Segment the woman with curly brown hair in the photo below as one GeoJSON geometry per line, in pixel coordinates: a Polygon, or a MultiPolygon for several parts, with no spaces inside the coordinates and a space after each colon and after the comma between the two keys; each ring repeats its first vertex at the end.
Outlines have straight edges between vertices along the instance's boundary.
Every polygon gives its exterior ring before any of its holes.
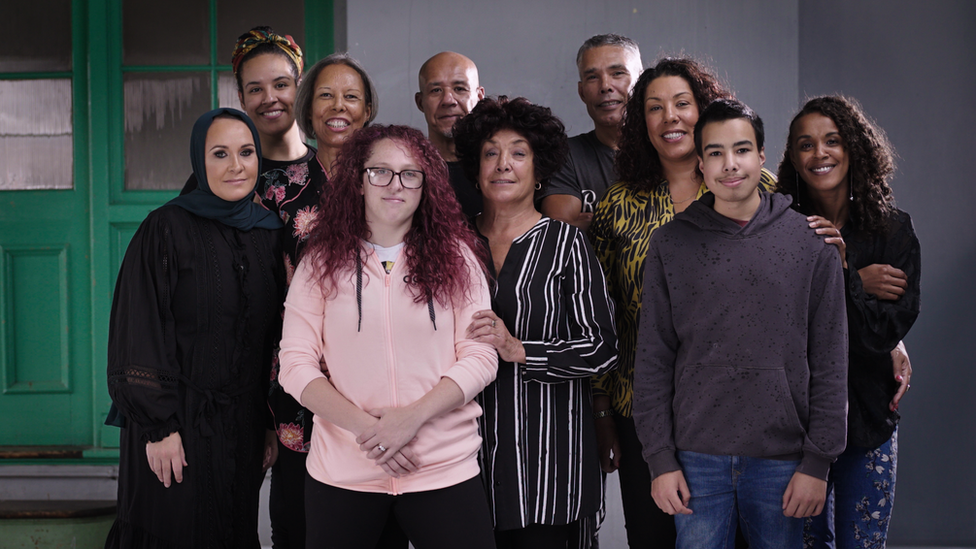
{"type": "Polygon", "coordinates": [[[449,183],[446,163],[418,130],[402,126],[375,126],[358,130],[346,142],[336,164],[335,173],[287,295],[280,355],[282,386],[315,414],[306,478],[307,547],[374,548],[388,519],[392,516],[416,547],[444,548],[463,547],[491,549],[491,525],[477,458],[481,443],[477,419],[482,410],[473,399],[496,377],[497,357],[491,346],[464,336],[472,314],[489,306],[490,298],[482,266],[476,255],[481,246],[462,214],[449,183]]]}
{"type": "Polygon", "coordinates": [[[590,378],[616,366],[616,337],[603,275],[584,235],[576,227],[544,217],[535,207],[535,197],[559,167],[568,150],[563,125],[548,109],[518,97],[510,101],[503,97],[483,100],[454,127],[456,150],[469,179],[476,182],[484,200],[483,213],[474,220],[477,229],[490,246],[491,259],[488,264],[492,277],[492,308],[476,312],[467,336],[495,346],[501,359],[497,379],[482,392],[482,465],[495,524],[497,548],[544,548],[589,547],[602,501],[601,477],[592,418],[590,378]]]}
{"type": "Polygon", "coordinates": [[[884,547],[892,508],[896,477],[898,404],[909,386],[911,372],[893,361],[891,353],[912,326],[919,312],[920,270],[920,249],[909,215],[895,207],[889,181],[894,169],[893,152],[882,130],[872,123],[855,100],[841,96],[826,96],[809,100],[791,122],[786,150],[779,167],[779,191],[794,197],[793,208],[810,216],[811,225],[838,246],[843,262],[846,285],[850,347],[848,437],[847,449],[831,467],[828,483],[828,501],[823,514],[808,520],[806,531],[807,546],[847,548],[862,547],[865,541],[884,547]]]}
{"type": "MultiPolygon", "coordinates": [[[[622,500],[629,547],[673,547],[675,540],[674,520],[656,506],[650,494],[651,480],[643,458],[632,415],[634,359],[638,342],[638,330],[644,263],[651,234],[707,191],[698,169],[693,130],[701,111],[715,99],[732,97],[731,92],[702,64],[687,58],[665,58],[641,74],[627,103],[615,166],[620,182],[610,187],[596,210],[590,232],[596,253],[606,273],[609,292],[615,302],[619,341],[619,367],[594,383],[596,421],[603,469],[608,472],[619,469],[622,500]]],[[[772,189],[774,176],[764,169],[761,175],[761,187],[772,189]]]]}

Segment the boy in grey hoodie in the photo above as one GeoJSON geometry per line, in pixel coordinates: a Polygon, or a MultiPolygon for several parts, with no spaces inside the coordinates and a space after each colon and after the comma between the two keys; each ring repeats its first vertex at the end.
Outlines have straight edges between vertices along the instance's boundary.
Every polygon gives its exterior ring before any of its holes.
{"type": "Polygon", "coordinates": [[[759,192],[760,170],[764,162],[762,121],[751,109],[735,101],[719,99],[702,112],[695,128],[695,142],[705,183],[710,191],[654,234],[648,249],[635,371],[634,416],[652,479],[652,495],[659,508],[676,516],[678,547],[733,547],[737,523],[742,525],[751,548],[802,547],[802,518],[822,512],[829,465],[845,448],[847,395],[847,328],[842,266],[836,249],[810,229],[804,217],[790,209],[790,197],[759,192]]]}

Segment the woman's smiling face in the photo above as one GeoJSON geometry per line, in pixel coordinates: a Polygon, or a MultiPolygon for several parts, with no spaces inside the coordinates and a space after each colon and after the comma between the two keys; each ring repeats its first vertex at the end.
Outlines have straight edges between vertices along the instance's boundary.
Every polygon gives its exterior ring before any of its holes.
{"type": "Polygon", "coordinates": [[[334,63],[323,68],[316,78],[310,116],[318,146],[337,150],[353,132],[363,127],[370,115],[371,109],[365,99],[365,85],[357,70],[342,63],[334,63]]]}
{"type": "Polygon", "coordinates": [[[294,124],[294,104],[297,92],[297,84],[292,63],[286,56],[270,53],[265,53],[247,60],[240,68],[242,90],[238,94],[243,109],[253,121],[259,133],[265,136],[279,136],[290,130],[294,124]]]}
{"type": "Polygon", "coordinates": [[[840,190],[849,195],[849,156],[837,127],[832,119],[819,113],[811,113],[803,116],[795,122],[791,131],[791,161],[799,176],[808,185],[808,191],[816,194],[840,190]]]}
{"type": "Polygon", "coordinates": [[[661,159],[667,161],[680,161],[695,157],[694,128],[699,116],[698,106],[690,85],[685,79],[679,76],[660,76],[649,83],[644,92],[644,111],[649,140],[661,159]]]}
{"type": "Polygon", "coordinates": [[[485,200],[497,203],[516,203],[527,199],[531,202],[534,195],[536,182],[533,151],[528,141],[520,134],[508,128],[498,131],[482,144],[480,163],[479,186],[485,200]]]}

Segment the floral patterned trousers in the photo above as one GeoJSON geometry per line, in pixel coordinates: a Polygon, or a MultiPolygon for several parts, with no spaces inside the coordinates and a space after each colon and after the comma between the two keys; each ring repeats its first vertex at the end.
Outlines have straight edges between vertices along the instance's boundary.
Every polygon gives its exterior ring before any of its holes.
{"type": "Polygon", "coordinates": [[[891,438],[876,449],[848,447],[831,467],[828,480],[827,499],[824,510],[820,515],[806,520],[804,531],[804,548],[857,549],[871,548],[876,549],[885,547],[895,491],[897,460],[897,428],[891,438]]]}

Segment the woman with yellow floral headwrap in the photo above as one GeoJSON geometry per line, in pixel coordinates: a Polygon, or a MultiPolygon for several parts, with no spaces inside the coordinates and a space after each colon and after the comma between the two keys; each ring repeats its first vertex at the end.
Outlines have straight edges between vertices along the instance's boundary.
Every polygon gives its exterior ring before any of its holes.
{"type": "MultiPolygon", "coordinates": [[[[280,232],[284,263],[290,278],[302,241],[303,212],[314,211],[325,179],[316,160],[316,150],[306,145],[295,119],[295,101],[304,66],[303,52],[290,35],[280,35],[269,26],[258,26],[241,35],[234,47],[232,62],[241,107],[253,120],[260,137],[263,154],[263,168],[256,190],[264,206],[281,219],[285,226],[280,232]]],[[[275,431],[269,431],[267,450],[272,466],[271,498],[269,502],[274,546],[278,548],[304,547],[305,522],[304,509],[304,488],[305,466],[312,425],[312,415],[282,390],[277,382],[277,349],[275,349],[269,397],[275,431]]]]}
{"type": "Polygon", "coordinates": [[[260,134],[265,158],[276,161],[294,161],[306,155],[309,150],[303,141],[294,116],[294,102],[304,63],[302,50],[290,35],[279,35],[266,25],[255,28],[240,36],[233,51],[232,64],[238,88],[238,94],[242,108],[253,120],[260,134]]]}

